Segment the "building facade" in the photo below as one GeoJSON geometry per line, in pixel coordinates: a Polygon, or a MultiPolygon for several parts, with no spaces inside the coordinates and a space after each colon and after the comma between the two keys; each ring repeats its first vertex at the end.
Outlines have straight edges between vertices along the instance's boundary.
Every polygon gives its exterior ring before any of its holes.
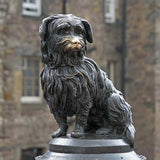
{"type": "MultiPolygon", "coordinates": [[[[53,14],[62,13],[63,1],[57,0],[0,0],[0,160],[32,160],[34,156],[44,153],[47,149],[48,143],[51,140],[50,135],[57,127],[53,117],[50,112],[43,98],[39,80],[39,76],[42,66],[40,48],[40,41],[38,33],[38,29],[42,19],[47,16],[53,14]]],[[[126,6],[126,32],[125,83],[125,95],[127,102],[131,103],[133,114],[133,119],[135,123],[136,130],[135,151],[140,154],[144,154],[150,160],[160,160],[160,137],[159,135],[160,127],[159,123],[160,117],[160,50],[159,46],[160,40],[160,2],[157,0],[129,0],[126,6]]],[[[92,24],[94,41],[93,44],[88,44],[88,51],[87,56],[95,60],[100,67],[107,72],[110,78],[114,83],[117,88],[121,90],[122,60],[122,11],[123,9],[122,0],[84,0],[83,2],[79,0],[66,0],[66,12],[71,13],[86,19],[92,24]]]]}

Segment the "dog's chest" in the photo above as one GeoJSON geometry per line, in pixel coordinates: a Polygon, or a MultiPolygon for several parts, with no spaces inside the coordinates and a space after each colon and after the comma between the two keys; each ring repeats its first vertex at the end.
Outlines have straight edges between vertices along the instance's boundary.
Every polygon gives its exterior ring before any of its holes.
{"type": "Polygon", "coordinates": [[[73,116],[77,111],[78,108],[83,106],[83,107],[85,106],[84,102],[85,100],[85,102],[90,100],[90,93],[88,89],[87,82],[87,80],[85,79],[83,79],[83,83],[81,82],[82,78],[81,80],[82,77],[77,76],[79,75],[75,75],[71,77],[71,76],[65,78],[65,81],[63,77],[62,76],[61,81],[62,85],[61,94],[57,95],[59,96],[59,104],[63,109],[65,113],[69,116],[73,116]],[[86,84],[86,85],[84,84],[85,82],[86,84]]]}
{"type": "Polygon", "coordinates": [[[69,116],[71,116],[76,113],[77,109],[78,108],[86,105],[86,103],[90,101],[91,97],[91,94],[90,79],[86,73],[87,72],[80,69],[81,70],[76,70],[72,67],[69,68],[65,67],[66,68],[52,69],[45,68],[42,74],[42,76],[43,90],[47,90],[47,95],[51,97],[50,100],[54,106],[56,110],[62,110],[69,116]],[[47,83],[44,82],[49,82],[47,83]]]}

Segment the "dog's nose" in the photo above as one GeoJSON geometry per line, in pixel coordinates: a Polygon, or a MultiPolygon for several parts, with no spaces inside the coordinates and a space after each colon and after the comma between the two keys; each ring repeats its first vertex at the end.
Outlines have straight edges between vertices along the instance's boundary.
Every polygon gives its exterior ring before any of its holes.
{"type": "Polygon", "coordinates": [[[72,43],[77,45],[81,42],[76,41],[72,43]]]}
{"type": "Polygon", "coordinates": [[[79,39],[75,37],[72,41],[72,43],[77,45],[81,43],[80,42],[79,39]]]}

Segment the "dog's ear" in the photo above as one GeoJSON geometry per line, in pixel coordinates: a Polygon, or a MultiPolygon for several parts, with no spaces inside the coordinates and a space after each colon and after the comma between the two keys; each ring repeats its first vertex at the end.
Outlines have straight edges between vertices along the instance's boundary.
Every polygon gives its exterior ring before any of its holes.
{"type": "Polygon", "coordinates": [[[93,42],[92,29],[91,24],[87,21],[83,19],[81,19],[81,21],[85,28],[86,32],[86,38],[88,42],[92,43],[93,42]]]}
{"type": "Polygon", "coordinates": [[[42,41],[46,41],[47,31],[48,25],[52,20],[53,22],[53,17],[48,17],[44,19],[43,20],[39,28],[39,33],[41,40],[42,41]]]}
{"type": "Polygon", "coordinates": [[[48,27],[49,23],[51,23],[54,19],[54,18],[50,16],[51,17],[48,17],[44,19],[43,20],[39,28],[39,35],[41,39],[41,47],[42,57],[42,61],[43,63],[47,63],[48,62],[50,57],[48,55],[48,49],[46,41],[47,41],[48,27]]]}

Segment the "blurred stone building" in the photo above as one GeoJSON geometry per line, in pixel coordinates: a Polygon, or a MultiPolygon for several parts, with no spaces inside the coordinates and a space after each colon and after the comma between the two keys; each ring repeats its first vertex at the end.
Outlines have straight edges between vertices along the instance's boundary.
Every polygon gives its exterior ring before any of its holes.
{"type": "MultiPolygon", "coordinates": [[[[41,62],[40,41],[38,34],[38,29],[42,19],[47,16],[53,14],[62,13],[62,0],[0,0],[0,160],[32,160],[34,156],[42,154],[47,148],[51,133],[57,128],[56,124],[46,104],[43,99],[42,92],[40,88],[39,77],[40,71],[42,66],[41,62]]],[[[125,96],[127,101],[132,105],[133,117],[137,131],[136,135],[135,148],[136,152],[143,154],[150,160],[160,160],[160,127],[159,123],[160,119],[160,31],[160,1],[156,0],[128,0],[126,8],[126,45],[125,66],[125,96]]],[[[66,12],[71,13],[84,18],[91,22],[93,29],[94,44],[88,44],[88,56],[95,60],[102,69],[106,71],[117,88],[121,90],[122,84],[121,78],[122,72],[122,9],[122,0],[86,0],[82,1],[78,0],[66,0],[66,12]]]]}

